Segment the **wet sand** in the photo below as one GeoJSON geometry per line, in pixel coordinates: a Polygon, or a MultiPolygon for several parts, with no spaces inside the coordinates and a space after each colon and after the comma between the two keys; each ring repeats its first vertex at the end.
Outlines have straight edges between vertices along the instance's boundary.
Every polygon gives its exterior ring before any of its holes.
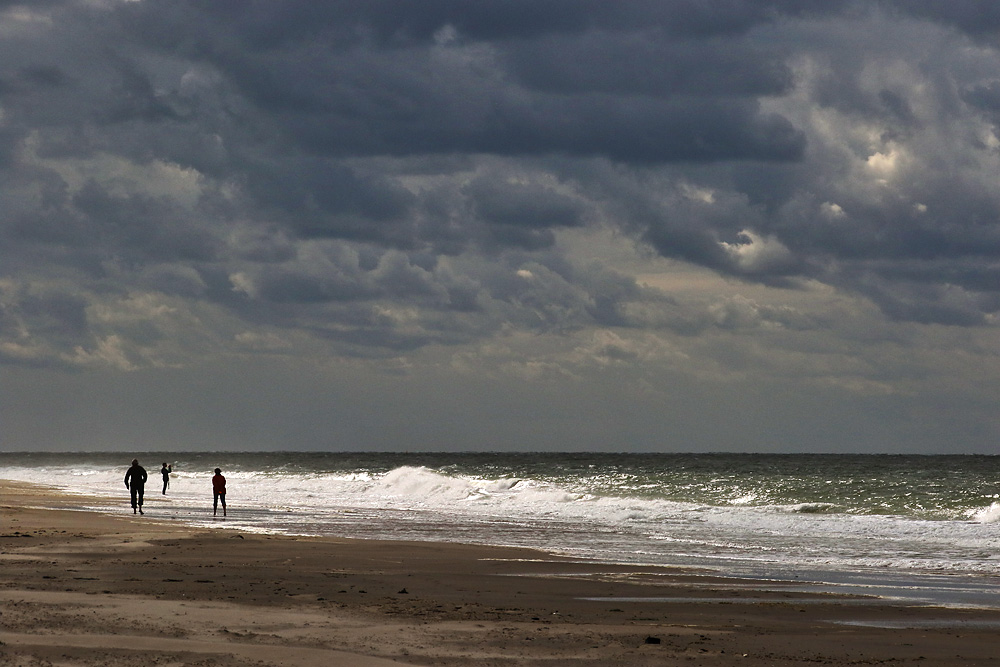
{"type": "Polygon", "coordinates": [[[875,598],[802,593],[771,582],[749,582],[672,568],[627,566],[574,561],[528,550],[454,544],[267,536],[224,529],[200,531],[157,519],[152,505],[145,516],[133,517],[123,496],[120,517],[70,510],[81,501],[39,487],[0,481],[0,665],[136,665],[224,667],[273,665],[375,667],[385,665],[505,666],[522,665],[665,666],[906,665],[947,666],[998,665],[999,610],[911,606],[875,598]]]}

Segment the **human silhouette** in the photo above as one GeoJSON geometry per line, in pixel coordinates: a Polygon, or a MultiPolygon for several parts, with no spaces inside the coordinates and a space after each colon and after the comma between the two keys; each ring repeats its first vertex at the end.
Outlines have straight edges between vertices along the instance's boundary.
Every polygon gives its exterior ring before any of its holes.
{"type": "Polygon", "coordinates": [[[144,468],[140,466],[137,459],[133,459],[131,466],[126,473],[124,480],[125,485],[130,491],[132,508],[134,515],[137,510],[139,514],[143,514],[142,506],[143,502],[144,486],[147,480],[147,474],[144,468]]]}
{"type": "Polygon", "coordinates": [[[172,471],[172,465],[169,465],[165,462],[164,462],[160,471],[162,476],[163,484],[162,494],[165,495],[167,489],[169,485],[169,476],[172,471]]]}
{"type": "Polygon", "coordinates": [[[217,511],[220,500],[223,508],[223,515],[226,516],[226,479],[221,473],[221,468],[216,468],[212,479],[213,491],[213,516],[217,516],[217,511]]]}

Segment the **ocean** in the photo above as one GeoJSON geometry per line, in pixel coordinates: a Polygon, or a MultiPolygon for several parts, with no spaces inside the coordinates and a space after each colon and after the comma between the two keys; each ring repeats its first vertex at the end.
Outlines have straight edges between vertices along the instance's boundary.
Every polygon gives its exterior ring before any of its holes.
{"type": "Polygon", "coordinates": [[[135,455],[147,470],[146,519],[183,522],[192,526],[295,535],[321,535],[376,539],[428,540],[531,547],[570,557],[595,561],[681,566],[727,576],[801,585],[802,589],[860,593],[930,604],[1000,607],[1000,456],[482,453],[221,453],[0,453],[0,478],[51,485],[80,498],[79,509],[110,513],[131,513],[122,477],[135,455]],[[224,519],[212,517],[211,471],[219,466],[228,480],[229,515],[224,519]],[[170,488],[161,495],[161,462],[173,464],[170,488]]]}

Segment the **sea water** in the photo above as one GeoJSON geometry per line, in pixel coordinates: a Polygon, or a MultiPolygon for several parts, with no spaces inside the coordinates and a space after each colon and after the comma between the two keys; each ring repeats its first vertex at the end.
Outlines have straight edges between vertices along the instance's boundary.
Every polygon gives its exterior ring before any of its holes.
{"type": "Polygon", "coordinates": [[[835,590],[954,605],[1000,607],[1000,456],[675,454],[379,453],[0,453],[0,478],[46,484],[80,497],[80,509],[104,512],[129,512],[129,497],[122,480],[132,457],[137,456],[148,472],[145,509],[147,518],[258,532],[384,539],[431,540],[532,547],[567,556],[595,561],[684,566],[729,576],[818,585],[835,590]],[[211,475],[219,466],[228,480],[228,517],[213,517],[211,475]],[[163,496],[160,467],[164,461],[173,464],[169,490],[163,496]]]}

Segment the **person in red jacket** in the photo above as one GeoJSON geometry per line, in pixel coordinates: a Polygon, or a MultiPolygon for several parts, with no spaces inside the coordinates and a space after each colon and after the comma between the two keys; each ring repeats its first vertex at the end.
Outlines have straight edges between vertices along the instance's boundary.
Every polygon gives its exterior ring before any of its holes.
{"type": "Polygon", "coordinates": [[[216,468],[212,481],[214,498],[213,503],[213,515],[216,516],[220,499],[223,509],[223,515],[226,516],[226,482],[225,478],[221,473],[221,468],[216,468]]]}

